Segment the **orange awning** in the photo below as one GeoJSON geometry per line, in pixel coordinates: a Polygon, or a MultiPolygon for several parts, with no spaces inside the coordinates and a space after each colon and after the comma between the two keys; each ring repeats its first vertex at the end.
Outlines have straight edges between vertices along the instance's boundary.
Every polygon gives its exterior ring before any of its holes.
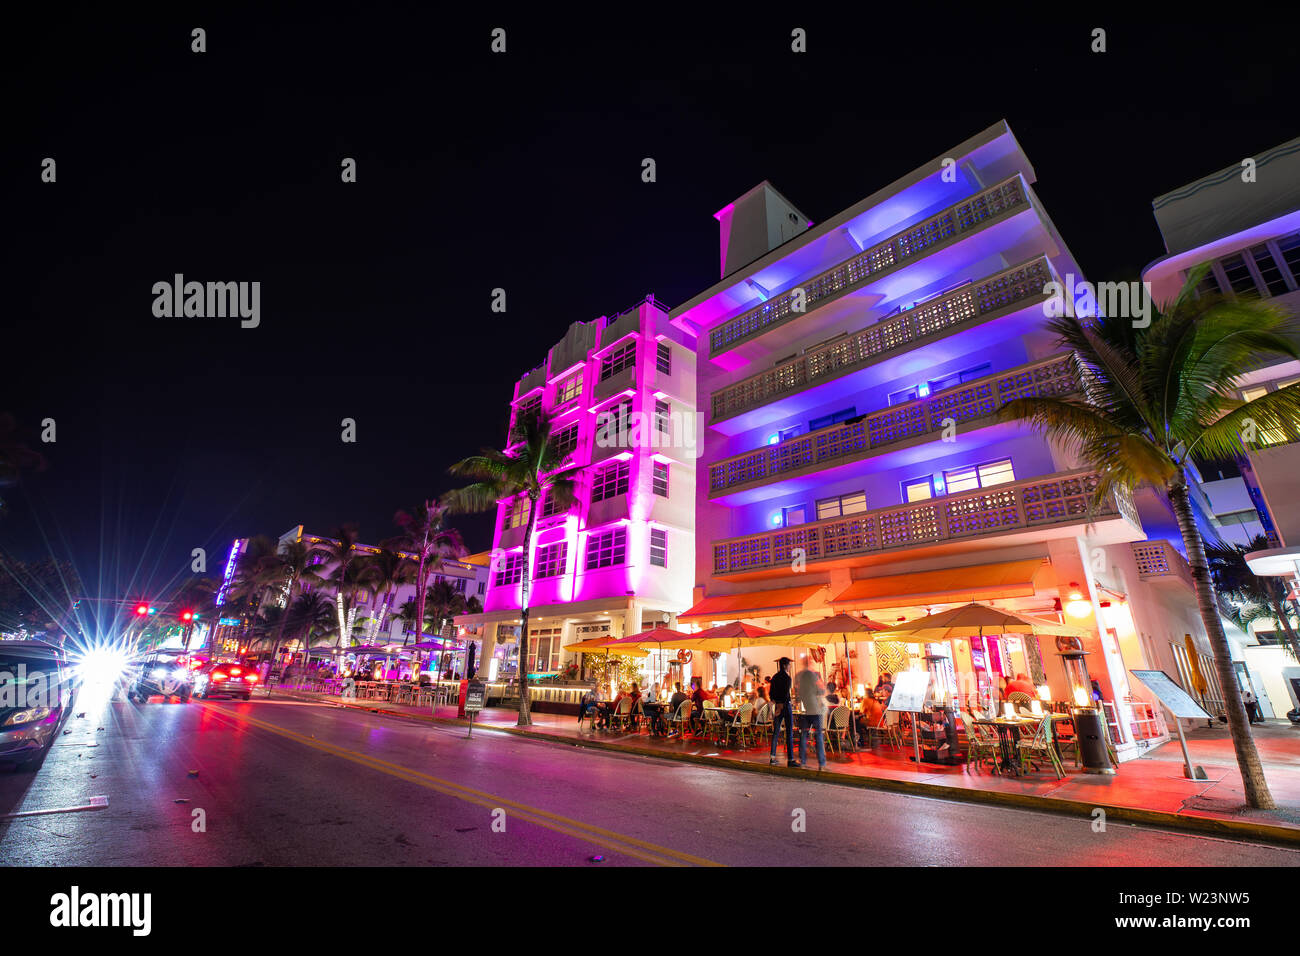
{"type": "Polygon", "coordinates": [[[963,603],[1013,597],[1032,596],[1035,592],[1033,581],[1035,574],[1044,564],[1044,558],[1034,558],[1008,562],[859,579],[830,601],[837,611],[914,606],[945,603],[963,603]]]}
{"type": "Polygon", "coordinates": [[[810,585],[751,592],[733,595],[720,595],[705,598],[685,612],[678,615],[678,619],[699,622],[718,620],[733,620],[772,617],[802,612],[805,601],[825,585],[810,585]]]}

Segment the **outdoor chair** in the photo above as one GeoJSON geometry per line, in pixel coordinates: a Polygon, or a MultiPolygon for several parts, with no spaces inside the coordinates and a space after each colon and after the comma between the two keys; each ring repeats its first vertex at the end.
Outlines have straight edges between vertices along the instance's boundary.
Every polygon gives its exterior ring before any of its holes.
{"type": "Polygon", "coordinates": [[[707,739],[717,742],[725,737],[726,729],[723,723],[721,714],[717,708],[704,708],[703,713],[703,736],[707,739]]]}
{"type": "Polygon", "coordinates": [[[676,727],[680,737],[684,739],[687,735],[690,728],[692,707],[691,701],[688,699],[682,702],[678,707],[675,713],[670,720],[670,728],[676,727]]]}
{"type": "Polygon", "coordinates": [[[610,718],[610,729],[628,730],[632,723],[632,699],[624,696],[618,703],[610,718]]]}
{"type": "Polygon", "coordinates": [[[889,723],[887,714],[882,712],[878,722],[874,724],[868,724],[866,728],[868,735],[868,747],[873,746],[876,738],[880,738],[897,748],[901,748],[901,741],[897,725],[889,723]]]}
{"type": "Polygon", "coordinates": [[[724,729],[725,740],[729,743],[734,735],[738,745],[745,746],[747,739],[754,739],[751,725],[753,712],[753,705],[747,702],[741,705],[732,721],[724,729]]]}
{"type": "Polygon", "coordinates": [[[1052,727],[1053,738],[1063,763],[1068,755],[1072,753],[1076,769],[1081,766],[1081,758],[1078,735],[1072,719],[1070,720],[1054,720],[1052,727]],[[1061,731],[1062,726],[1070,726],[1070,731],[1064,735],[1061,731]]]}
{"type": "Polygon", "coordinates": [[[1050,717],[1045,717],[1037,723],[1032,732],[1022,727],[1022,736],[1017,745],[1023,772],[1028,772],[1031,766],[1036,770],[1039,763],[1048,763],[1059,780],[1065,777],[1065,772],[1052,740],[1050,717]]]}
{"type": "Polygon", "coordinates": [[[770,701],[763,701],[755,710],[752,719],[752,731],[757,741],[767,741],[771,736],[773,725],[772,707],[770,701]]]}
{"type": "Polygon", "coordinates": [[[1023,692],[1016,691],[1010,693],[1006,699],[1013,704],[1014,709],[1019,713],[1029,714],[1029,706],[1034,699],[1032,696],[1023,692]]]}
{"type": "Polygon", "coordinates": [[[824,731],[827,749],[843,754],[846,736],[850,731],[850,712],[848,707],[842,704],[834,706],[831,711],[824,731]]]}
{"type": "Polygon", "coordinates": [[[968,741],[966,768],[968,772],[972,770],[979,771],[987,761],[996,776],[999,772],[999,763],[1000,743],[996,733],[985,726],[977,723],[970,713],[962,712],[961,717],[966,730],[968,741]]]}

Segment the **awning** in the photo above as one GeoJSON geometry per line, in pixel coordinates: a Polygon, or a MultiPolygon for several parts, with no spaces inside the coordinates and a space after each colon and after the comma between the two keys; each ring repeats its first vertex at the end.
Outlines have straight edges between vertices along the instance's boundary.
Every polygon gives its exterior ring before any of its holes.
{"type": "Polygon", "coordinates": [[[1015,561],[859,579],[830,601],[836,611],[859,610],[950,603],[962,603],[1034,595],[1034,575],[1044,564],[1043,557],[1015,561]]]}
{"type": "Polygon", "coordinates": [[[705,598],[685,612],[678,615],[678,620],[687,620],[699,622],[714,620],[731,620],[772,617],[801,612],[805,601],[824,587],[824,585],[808,585],[729,595],[719,595],[705,598]]]}

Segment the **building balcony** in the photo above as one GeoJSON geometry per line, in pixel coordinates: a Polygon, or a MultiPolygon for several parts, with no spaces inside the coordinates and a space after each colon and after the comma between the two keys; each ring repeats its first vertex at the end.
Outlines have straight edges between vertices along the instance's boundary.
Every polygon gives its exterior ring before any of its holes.
{"type": "Polygon", "coordinates": [[[978,379],[937,393],[862,416],[857,419],[786,439],[715,463],[709,469],[710,499],[870,457],[882,450],[898,446],[909,439],[941,432],[947,418],[959,424],[992,417],[1007,402],[1020,397],[1066,395],[1080,390],[1079,368],[1072,352],[978,379]]]}
{"type": "Polygon", "coordinates": [[[1185,558],[1167,540],[1151,540],[1130,543],[1140,579],[1159,585],[1166,584],[1183,586],[1194,592],[1195,586],[1190,567],[1185,558]]]}
{"type": "Polygon", "coordinates": [[[713,329],[710,334],[710,356],[717,356],[741,343],[803,315],[825,301],[848,293],[883,273],[929,254],[935,246],[980,229],[1007,213],[1023,211],[1031,205],[1028,191],[1020,175],[1016,174],[869,248],[861,253],[799,285],[805,296],[805,309],[800,313],[793,310],[796,295],[792,289],[713,329]]]}
{"type": "MultiPolygon", "coordinates": [[[[712,543],[714,574],[718,576],[747,575],[761,571],[790,576],[799,557],[810,565],[835,561],[851,564],[875,563],[861,559],[872,555],[894,560],[898,552],[960,542],[986,548],[992,536],[1022,539],[1006,541],[1008,545],[1057,536],[1067,527],[1096,525],[1096,538],[1105,541],[1129,541],[1142,537],[1140,521],[1130,497],[1116,493],[1096,507],[1093,502],[1099,475],[1091,470],[1076,470],[982,489],[712,543]],[[1100,527],[1103,522],[1117,525],[1103,533],[1100,527]],[[1044,530],[1055,532],[1050,537],[1040,534],[1044,530]]],[[[939,549],[957,553],[970,547],[939,549]]]]}
{"type": "Polygon", "coordinates": [[[886,355],[916,347],[919,343],[976,320],[986,320],[1046,301],[1045,287],[1056,278],[1047,257],[1040,256],[918,305],[896,316],[875,323],[711,394],[711,425],[859,370],[882,360],[886,355]]]}

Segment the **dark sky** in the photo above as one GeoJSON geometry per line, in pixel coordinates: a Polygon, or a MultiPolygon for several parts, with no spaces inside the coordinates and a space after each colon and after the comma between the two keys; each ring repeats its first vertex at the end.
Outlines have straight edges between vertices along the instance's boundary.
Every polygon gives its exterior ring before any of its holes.
{"type": "MultiPolygon", "coordinates": [[[[355,521],[370,542],[392,534],[391,513],[451,487],[446,465],[502,437],[513,380],[537,364],[570,323],[620,311],[650,292],[674,306],[717,280],[717,209],[766,177],[817,223],[1004,117],[1038,170],[1038,193],[1090,277],[1131,276],[1163,251],[1149,208],[1153,196],[1296,135],[1294,25],[1241,17],[1180,24],[1046,19],[1044,13],[993,12],[968,23],[919,4],[915,22],[881,20],[881,6],[814,18],[797,11],[717,22],[644,4],[577,21],[551,7],[532,17],[493,11],[473,17],[359,5],[346,14],[138,14],[54,9],[7,28],[3,190],[6,280],[1,401],[49,465],[6,493],[13,513],[0,523],[0,549],[15,555],[71,557],[93,590],[142,593],[188,570],[191,548],[205,546],[217,567],[233,536],[355,521]],[[262,282],[261,327],[243,330],[236,319],[155,319],[151,286],[179,272],[194,280],[262,282]],[[1108,29],[1108,53],[1088,52],[1092,26],[1108,29]],[[491,27],[507,28],[507,54],[489,53],[491,27]],[[808,29],[808,54],[789,52],[792,27],[808,29]],[[342,158],[358,160],[358,183],[340,183],[342,158]],[[208,53],[190,52],[192,27],[207,29],[208,53]],[[43,157],[57,159],[57,184],[39,182],[43,157]],[[508,313],[489,311],[492,288],[507,289],[508,313]],[[40,444],[40,420],[57,420],[57,443],[40,444]],[[357,419],[358,443],[340,441],[342,417],[357,419]],[[640,181],[642,158],[656,159],[658,182],[640,181]]],[[[490,546],[488,518],[461,521],[471,548],[490,546]]]]}

